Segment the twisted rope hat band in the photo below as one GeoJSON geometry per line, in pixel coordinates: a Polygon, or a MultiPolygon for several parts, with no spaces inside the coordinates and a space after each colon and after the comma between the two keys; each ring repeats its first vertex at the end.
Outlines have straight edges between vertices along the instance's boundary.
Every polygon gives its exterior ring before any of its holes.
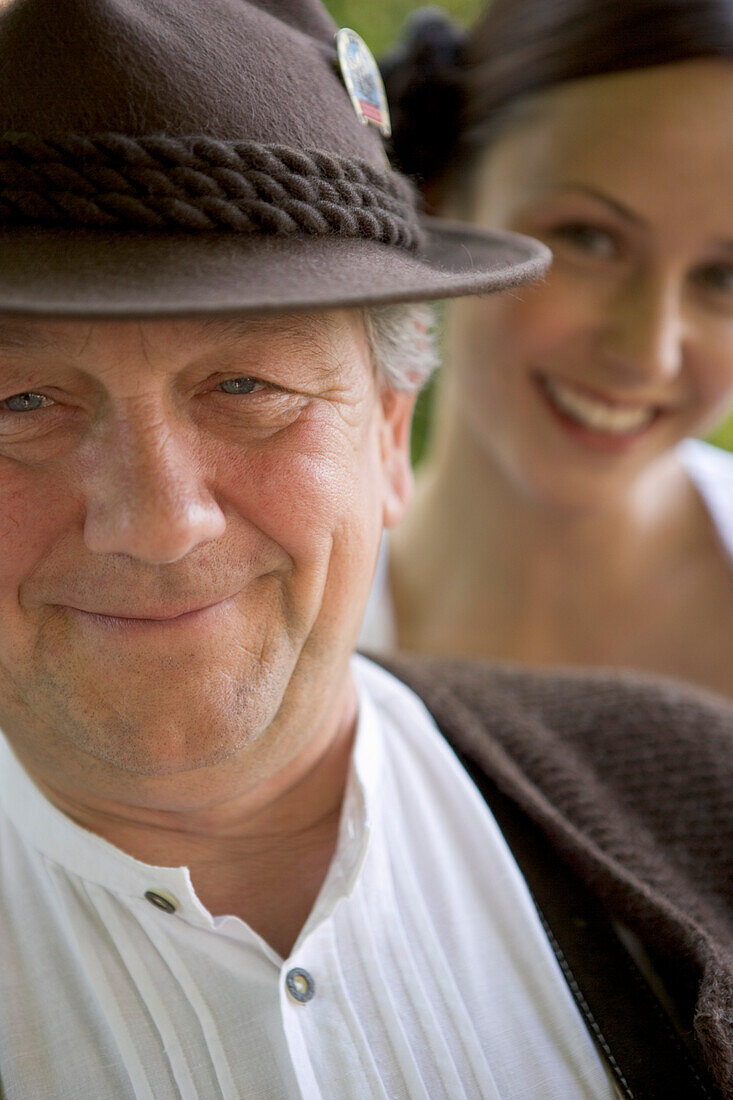
{"type": "Polygon", "coordinates": [[[124,134],[72,134],[43,139],[31,134],[9,133],[0,136],[0,225],[32,224],[63,227],[205,231],[225,230],[246,233],[289,235],[299,232],[370,239],[416,252],[422,241],[413,189],[407,180],[388,170],[383,172],[364,162],[317,151],[303,152],[284,146],[243,141],[228,142],[204,136],[176,137],[153,135],[135,138],[124,134]]]}

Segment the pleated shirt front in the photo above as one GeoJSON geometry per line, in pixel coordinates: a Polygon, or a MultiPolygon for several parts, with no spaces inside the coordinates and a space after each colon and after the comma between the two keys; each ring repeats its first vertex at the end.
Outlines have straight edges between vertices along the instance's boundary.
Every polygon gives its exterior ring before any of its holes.
{"type": "Polygon", "coordinates": [[[46,801],[0,738],[0,1078],[6,1100],[77,1100],[93,1096],[125,1100],[290,1100],[449,1099],[454,1100],[607,1100],[616,1094],[557,965],[521,875],[488,809],[417,697],[393,677],[360,657],[353,664],[359,695],[359,721],[336,853],[319,898],[288,959],[283,959],[238,917],[210,914],[198,899],[187,869],[145,865],[77,825],[46,801]],[[150,891],[171,910],[160,908],[145,897],[150,891]]]}

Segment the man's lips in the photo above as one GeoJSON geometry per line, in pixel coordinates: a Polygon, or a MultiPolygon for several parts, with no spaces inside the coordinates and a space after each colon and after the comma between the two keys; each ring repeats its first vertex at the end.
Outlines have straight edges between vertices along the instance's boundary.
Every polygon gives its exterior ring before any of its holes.
{"type": "Polygon", "coordinates": [[[231,594],[199,604],[162,608],[158,607],[105,609],[81,607],[69,604],[63,605],[73,612],[101,621],[118,622],[122,625],[140,623],[164,624],[188,620],[203,613],[227,604],[234,598],[231,594]]]}

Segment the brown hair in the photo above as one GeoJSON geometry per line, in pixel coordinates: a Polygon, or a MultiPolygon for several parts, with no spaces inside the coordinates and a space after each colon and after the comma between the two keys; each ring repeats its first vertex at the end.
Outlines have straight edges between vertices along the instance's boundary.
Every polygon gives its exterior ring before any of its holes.
{"type": "Polygon", "coordinates": [[[468,33],[458,28],[438,9],[419,10],[406,24],[402,42],[382,62],[393,119],[393,155],[398,167],[425,186],[438,182],[453,166],[463,167],[511,121],[513,107],[526,96],[561,82],[701,57],[733,58],[733,0],[493,0],[468,33]]]}

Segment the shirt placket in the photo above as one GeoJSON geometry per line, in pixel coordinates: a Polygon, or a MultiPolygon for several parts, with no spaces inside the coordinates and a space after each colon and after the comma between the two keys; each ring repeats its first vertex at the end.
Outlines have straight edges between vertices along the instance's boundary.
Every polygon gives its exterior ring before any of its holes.
{"type": "Polygon", "coordinates": [[[283,964],[280,973],[280,1002],[283,1026],[294,1072],[304,1100],[339,1094],[367,1099],[382,1100],[386,1096],[378,1070],[359,1020],[355,1005],[360,991],[349,991],[341,966],[333,919],[329,918],[319,926],[283,964]]]}

